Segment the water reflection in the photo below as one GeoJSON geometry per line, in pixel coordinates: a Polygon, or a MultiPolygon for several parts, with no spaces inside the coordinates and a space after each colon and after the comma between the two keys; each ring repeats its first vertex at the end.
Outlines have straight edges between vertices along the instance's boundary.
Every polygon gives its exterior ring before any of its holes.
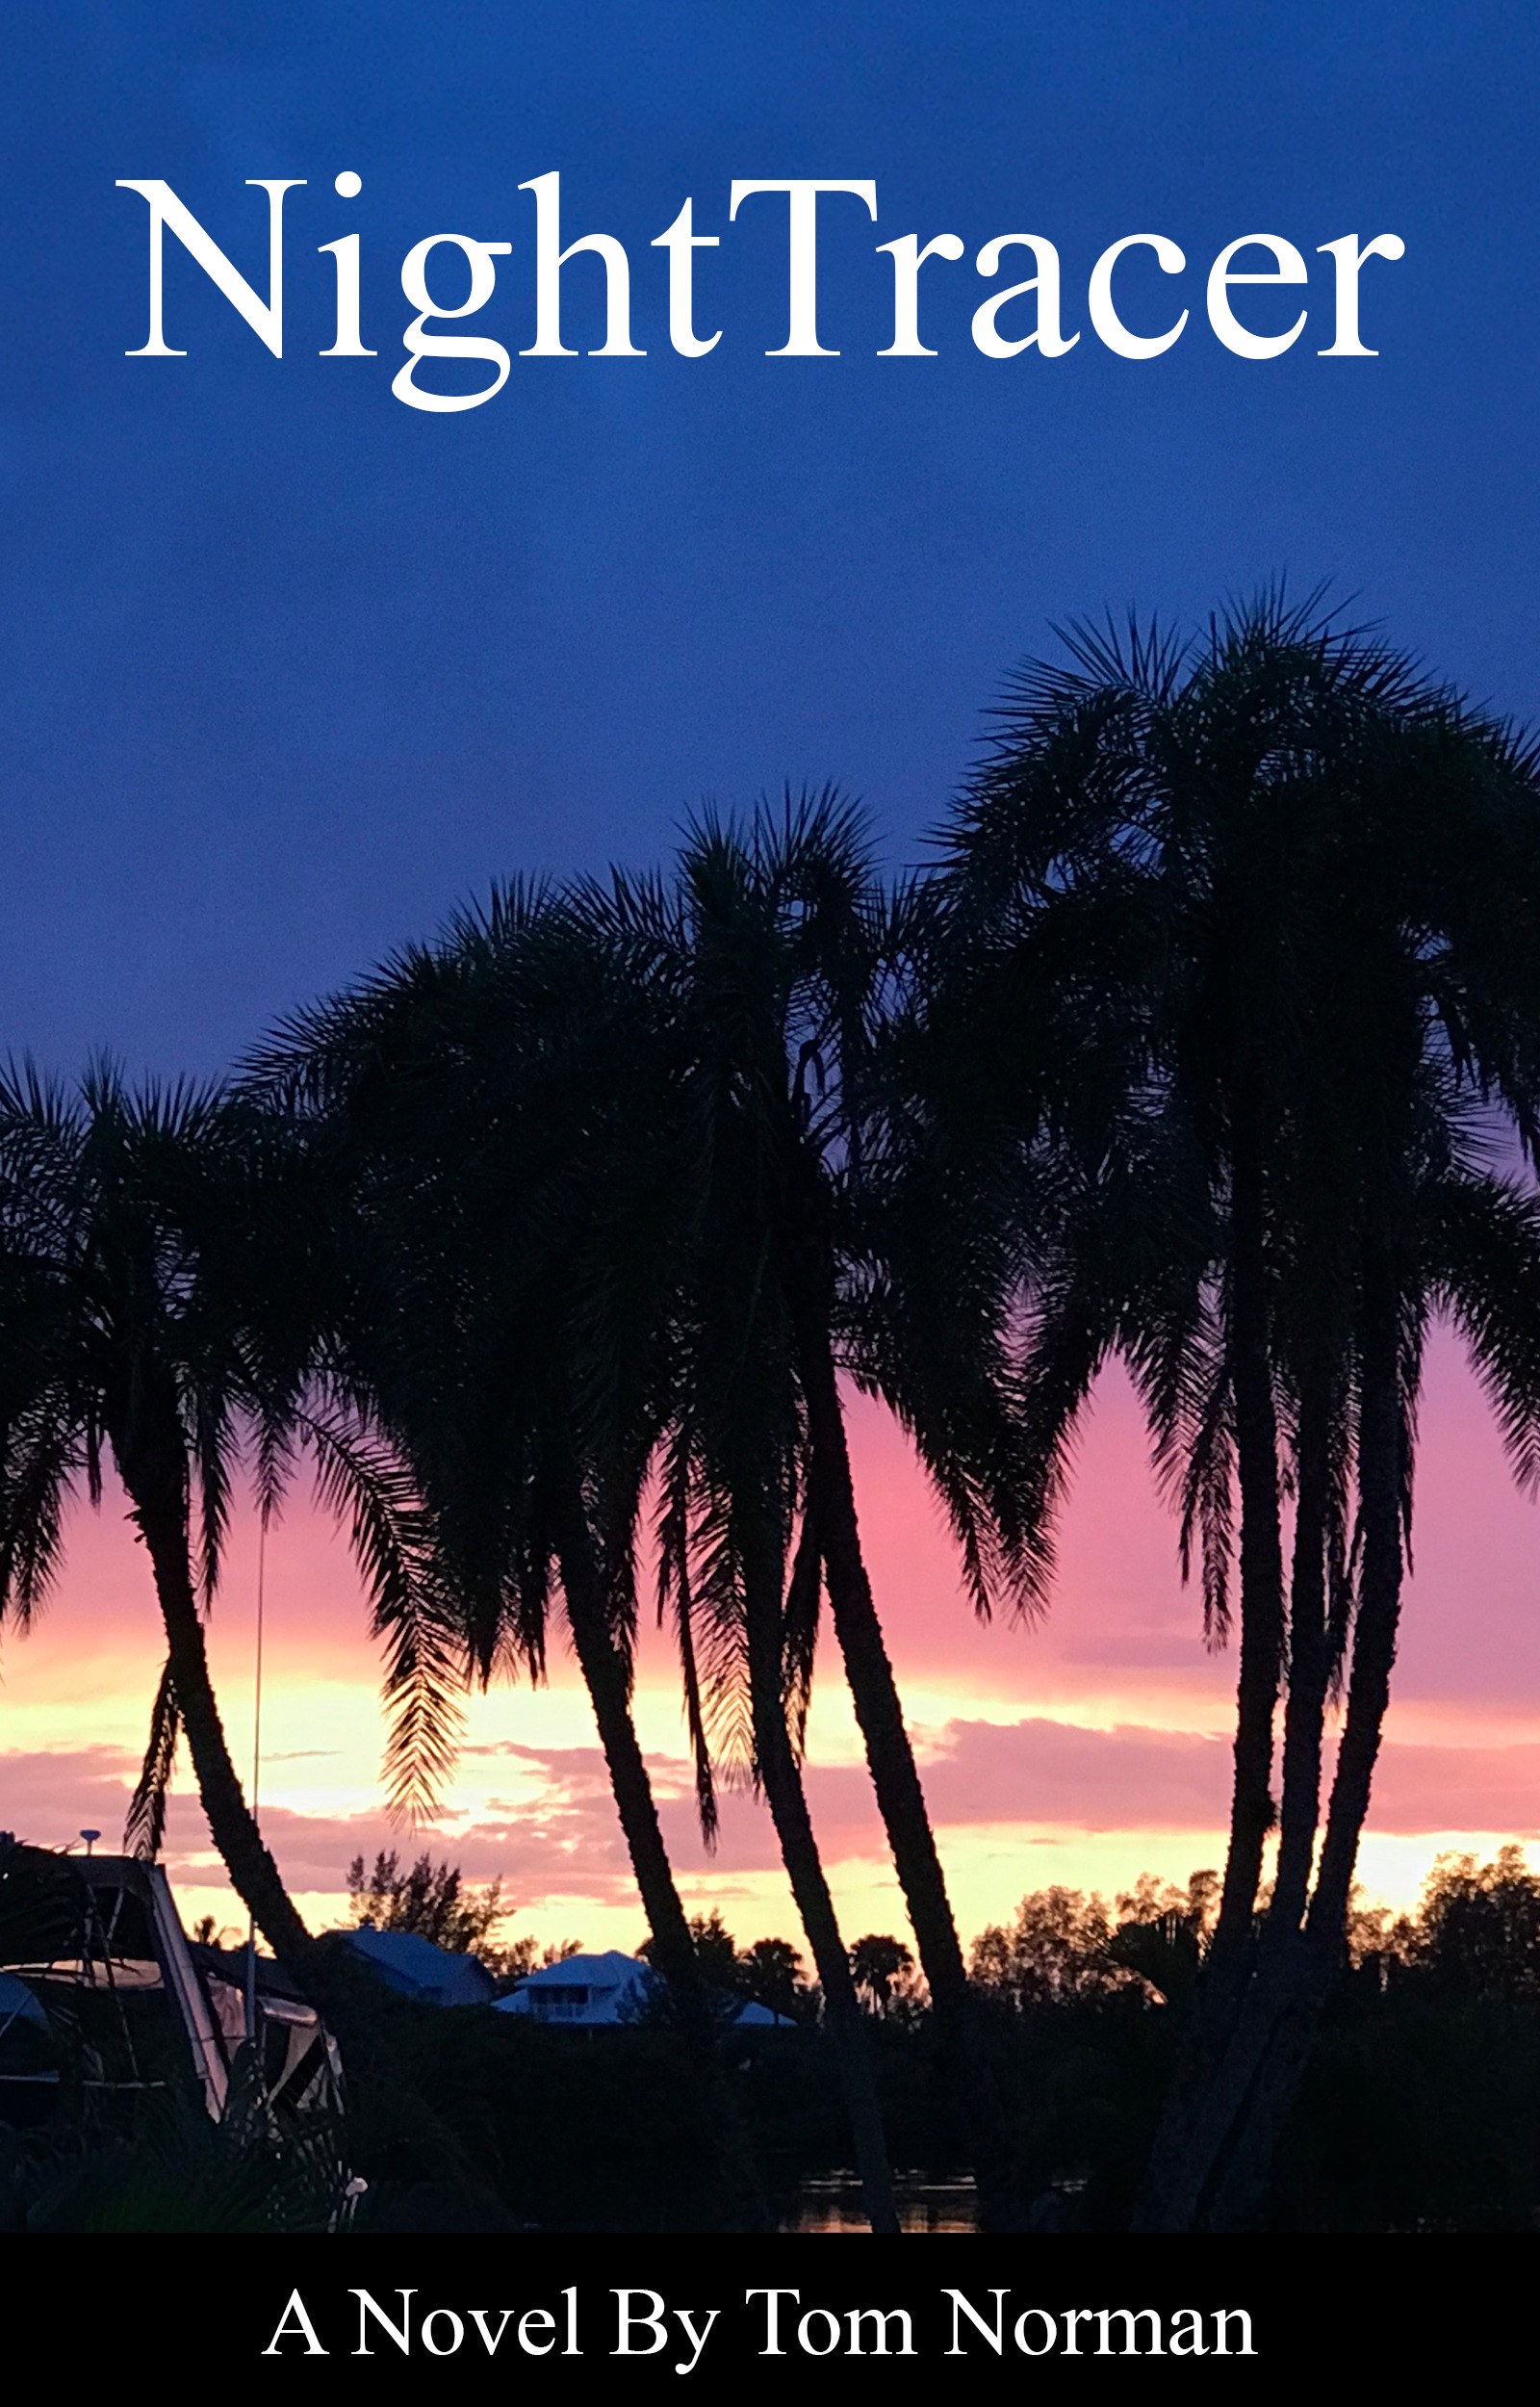
{"type": "MultiPolygon", "coordinates": [[[[933,2178],[915,2173],[894,2176],[894,2197],[904,2233],[974,2233],[977,2228],[976,2186],[970,2175],[933,2178]]],[[[806,2180],[780,2228],[788,2233],[868,2233],[870,2228],[862,2205],[860,2184],[853,2172],[842,2170],[806,2180]]]]}

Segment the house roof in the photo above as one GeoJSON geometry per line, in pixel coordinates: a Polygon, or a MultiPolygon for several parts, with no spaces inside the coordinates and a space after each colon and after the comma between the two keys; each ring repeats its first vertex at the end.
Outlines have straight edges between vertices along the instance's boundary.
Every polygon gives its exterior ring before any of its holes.
{"type": "Polygon", "coordinates": [[[21,1978],[0,1970],[0,2034],[13,2022],[27,2022],[35,2025],[46,2032],[48,2029],[47,2015],[37,1998],[21,1978]]]}
{"type": "Polygon", "coordinates": [[[368,1924],[346,1934],[348,1944],[373,1966],[390,1987],[420,2002],[444,2006],[490,2004],[496,1991],[493,1977],[475,1956],[445,1950],[415,1933],[376,1929],[368,1924]]]}
{"type": "Polygon", "coordinates": [[[651,1980],[650,1967],[642,1959],[615,1949],[596,1954],[578,1953],[541,1968],[526,1977],[521,1986],[526,1989],[539,1989],[578,1983],[596,1987],[651,1980]]]}
{"type": "Polygon", "coordinates": [[[610,2025],[629,2019],[641,2007],[654,1976],[644,1961],[614,1950],[593,1954],[578,1954],[528,1975],[511,1995],[498,2002],[497,2010],[540,2020],[590,2026],[610,2025]]]}

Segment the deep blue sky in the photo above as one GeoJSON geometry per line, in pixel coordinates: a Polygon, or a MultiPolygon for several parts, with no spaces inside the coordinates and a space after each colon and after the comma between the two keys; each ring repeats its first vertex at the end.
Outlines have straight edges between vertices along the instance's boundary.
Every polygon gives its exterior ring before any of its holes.
{"type": "MultiPolygon", "coordinates": [[[[892,859],[911,858],[956,784],[1001,679],[1064,616],[1136,604],[1185,619],[1283,572],[1299,592],[1324,579],[1433,665],[1523,717],[1536,716],[1536,125],[1540,19],[1507,5],[926,6],[490,5],[309,0],[302,6],[32,3],[9,36],[3,395],[5,880],[0,894],[0,1045],[69,1070],[104,1043],[138,1067],[216,1069],[277,1015],[355,972],[495,875],[654,860],[703,796],[737,806],[785,780],[834,778],[868,800],[892,859]],[[396,403],[407,247],[441,229],[513,242],[493,301],[472,327],[517,349],[533,340],[533,202],[520,182],[560,168],[564,238],[603,229],[628,245],[639,360],[521,361],[485,409],[431,418],[396,403]],[[289,175],[287,355],[276,362],[174,243],[167,244],[167,335],[189,357],[145,361],[147,211],[117,177],[164,177],[263,291],[267,203],[243,179],[289,175]],[[1182,245],[1189,330],[1160,361],[1116,360],[1089,330],[1085,280],[1106,244],[1148,229],[1182,245]],[[1057,242],[1070,355],[987,361],[969,341],[979,245],[1018,229],[1057,242]],[[824,205],[819,323],[838,360],[766,359],[785,334],[784,203],[757,202],[727,224],[731,177],[874,176],[879,224],[851,201],[824,205]],[[1309,293],[1252,297],[1258,328],[1313,314],[1286,357],[1252,365],[1219,348],[1202,310],[1206,268],[1225,242],[1258,229],[1292,239],[1311,265],[1309,293]],[[724,340],[698,363],[668,349],[665,254],[648,248],[686,196],[722,249],[699,253],[697,324],[724,340]],[[922,328],[936,360],[878,359],[891,336],[891,272],[878,243],[956,231],[968,256],[924,270],[922,328]],[[1406,258],[1364,271],[1366,361],[1330,361],[1330,239],[1391,229],[1406,258]],[[318,244],[362,233],[366,361],[330,360],[332,268],[318,244]],[[342,168],[364,176],[358,200],[334,195],[342,168]]],[[[603,341],[602,270],[589,259],[567,271],[566,341],[603,341]]],[[[1129,272],[1125,315],[1167,324],[1177,281],[1129,272]]]]}

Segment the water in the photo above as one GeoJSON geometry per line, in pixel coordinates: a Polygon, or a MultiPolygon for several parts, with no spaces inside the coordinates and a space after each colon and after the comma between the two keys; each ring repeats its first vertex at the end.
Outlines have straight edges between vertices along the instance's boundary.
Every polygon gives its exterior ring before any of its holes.
{"type": "MultiPolygon", "coordinates": [[[[977,2229],[976,2187],[971,2175],[930,2177],[917,2172],[894,2176],[894,2195],[903,2233],[974,2233],[977,2229]]],[[[806,2180],[780,2228],[788,2233],[868,2233],[870,2228],[862,2205],[860,2184],[853,2172],[840,2170],[806,2180]]]]}

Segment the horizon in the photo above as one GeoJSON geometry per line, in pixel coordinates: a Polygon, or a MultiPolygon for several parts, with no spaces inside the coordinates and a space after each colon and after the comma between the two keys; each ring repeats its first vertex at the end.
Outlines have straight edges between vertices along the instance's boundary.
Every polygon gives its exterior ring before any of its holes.
{"type": "MultiPolygon", "coordinates": [[[[1011,1917],[1021,1896],[1056,1885],[1116,1896],[1145,1872],[1176,1884],[1224,1859],[1233,1715],[1234,1651],[1204,1649],[1199,1596],[1178,1579],[1174,1525],[1154,1492],[1137,1403],[1116,1370],[1100,1383],[1062,1532],[1054,1600],[1039,1630],[977,1625],[962,1594],[948,1540],[905,1438],[881,1406],[850,1398],[863,1538],[963,1942],[1011,1917]],[[1116,1518],[1103,1505],[1138,1484],[1116,1518]]],[[[470,1702],[466,1741],[439,1820],[415,1831],[383,1813],[378,1664],[344,1536],[305,1504],[302,1485],[268,1540],[261,1821],[298,1907],[319,1928],[346,1921],[346,1868],[355,1854],[427,1850],[477,1884],[502,1876],[511,1910],[501,1935],[632,1950],[645,1933],[585,1691],[565,1647],[553,1648],[548,1688],[500,1684],[470,1702]]],[[[1472,1428],[1470,1371],[1444,1360],[1429,1385],[1418,1518],[1418,1567],[1408,1585],[1404,1638],[1358,1872],[1365,1902],[1409,1911],[1439,1853],[1476,1853],[1540,1837],[1540,1636],[1500,1684],[1461,1686],[1450,1641],[1453,1595],[1485,1583],[1488,1619],[1504,1620],[1533,1544],[1532,1507],[1515,1492],[1494,1427],[1472,1428]]],[[[27,1639],[7,1635],[2,1710],[32,1744],[0,1747],[0,1795],[18,1836],[43,1846],[76,1845],[83,1825],[114,1844],[138,1769],[164,1646],[146,1571],[110,1493],[98,1516],[79,1503],[60,1592],[27,1639]],[[83,1638],[95,1674],[81,1690],[83,1638]]],[[[686,1910],[720,1911],[740,1946],[768,1935],[802,1939],[764,1806],[726,1793],[716,1857],[699,1840],[675,1673],[658,1633],[643,1626],[636,1714],[686,1910]]],[[[823,1643],[808,1727],[808,1795],[845,1935],[908,1928],[845,1690],[823,1643]]],[[[255,1614],[255,1514],[239,1517],[210,1627],[212,1667],[237,1771],[249,1775],[255,1614]]],[[[209,1840],[183,1748],[162,1854],[185,1921],[244,1922],[209,1840]]]]}

